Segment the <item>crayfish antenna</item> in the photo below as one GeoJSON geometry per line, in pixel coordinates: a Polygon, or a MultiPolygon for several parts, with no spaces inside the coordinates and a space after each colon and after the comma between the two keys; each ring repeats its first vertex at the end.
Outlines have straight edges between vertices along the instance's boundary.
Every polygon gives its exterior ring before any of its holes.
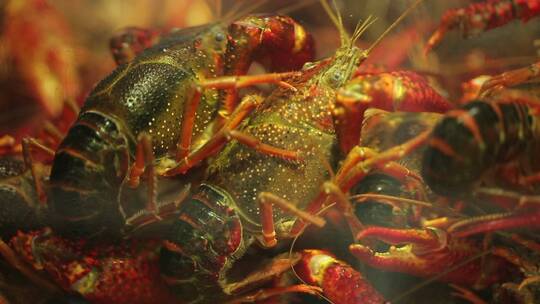
{"type": "Polygon", "coordinates": [[[351,44],[351,40],[349,35],[346,30],[343,24],[343,21],[340,12],[336,3],[335,0],[331,0],[334,7],[334,10],[332,9],[327,1],[328,0],[321,0],[320,2],[325,11],[338,30],[340,34],[340,38],[342,46],[351,44]]]}
{"type": "Polygon", "coordinates": [[[377,21],[377,18],[370,15],[369,15],[364,22],[358,22],[356,26],[350,41],[351,47],[353,46],[356,42],[371,25],[377,21]]]}
{"type": "Polygon", "coordinates": [[[328,71],[329,74],[341,74],[341,83],[337,82],[333,85],[338,87],[344,84],[344,82],[348,80],[360,62],[364,59],[364,53],[359,50],[354,44],[357,39],[364,33],[369,26],[375,22],[375,18],[370,16],[364,21],[358,23],[352,35],[347,32],[343,24],[343,21],[336,4],[335,0],[333,2],[335,13],[326,0],[321,0],[321,4],[331,20],[337,28],[340,34],[341,44],[333,56],[334,60],[339,60],[339,64],[334,63],[334,67],[331,67],[328,71]]]}

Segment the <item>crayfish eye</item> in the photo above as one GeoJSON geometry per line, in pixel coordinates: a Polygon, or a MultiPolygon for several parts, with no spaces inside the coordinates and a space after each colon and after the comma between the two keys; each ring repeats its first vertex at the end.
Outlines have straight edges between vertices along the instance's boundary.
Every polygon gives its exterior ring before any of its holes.
{"type": "Polygon", "coordinates": [[[225,35],[223,33],[219,32],[220,33],[216,33],[214,37],[214,38],[216,42],[221,42],[225,39],[225,35]]]}
{"type": "Polygon", "coordinates": [[[332,84],[337,86],[340,85],[343,77],[342,73],[338,71],[335,72],[330,75],[330,80],[332,84]]]}

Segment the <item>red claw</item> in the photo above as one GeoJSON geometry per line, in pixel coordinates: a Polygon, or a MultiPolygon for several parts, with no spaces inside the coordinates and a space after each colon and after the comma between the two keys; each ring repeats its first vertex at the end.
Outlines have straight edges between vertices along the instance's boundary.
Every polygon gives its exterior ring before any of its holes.
{"type": "MultiPolygon", "coordinates": [[[[280,72],[296,70],[300,69],[305,62],[314,60],[315,51],[313,38],[303,27],[291,18],[286,16],[281,16],[270,15],[266,16],[248,16],[232,23],[230,27],[230,32],[235,36],[240,36],[247,34],[246,41],[238,40],[232,44],[247,43],[251,46],[250,51],[254,51],[254,60],[263,64],[267,70],[274,72],[280,72]]],[[[243,58],[244,54],[238,54],[234,60],[238,62],[252,62],[243,58]]],[[[240,67],[240,69],[248,67],[240,67]]]]}
{"type": "Polygon", "coordinates": [[[334,303],[347,304],[377,304],[386,302],[382,295],[378,293],[360,273],[349,265],[335,258],[335,256],[326,251],[318,250],[304,250],[302,253],[302,259],[295,267],[295,271],[299,274],[301,278],[309,284],[320,286],[323,290],[324,295],[334,303]]]}
{"type": "Polygon", "coordinates": [[[455,29],[459,24],[465,13],[465,9],[460,9],[456,10],[450,10],[446,12],[443,16],[441,21],[437,29],[428,40],[425,46],[423,51],[425,55],[426,55],[441,42],[444,37],[448,31],[455,29]]]}
{"type": "Polygon", "coordinates": [[[176,298],[169,292],[160,275],[158,262],[159,242],[155,241],[126,241],[119,244],[100,245],[95,247],[82,240],[78,241],[69,240],[54,236],[45,230],[28,233],[20,233],[11,240],[11,246],[19,255],[23,259],[32,265],[36,271],[44,270],[56,284],[69,293],[77,293],[93,303],[142,303],[174,303],[176,298]]]}
{"type": "Polygon", "coordinates": [[[346,153],[359,143],[360,131],[364,117],[364,112],[369,108],[375,108],[390,111],[421,112],[445,113],[455,106],[439,94],[431,87],[423,76],[409,71],[395,71],[358,75],[344,86],[338,90],[336,98],[336,107],[334,114],[337,132],[342,151],[346,153]]]}
{"type": "Polygon", "coordinates": [[[388,252],[378,253],[363,245],[356,244],[350,245],[350,251],[363,262],[373,267],[390,271],[402,272],[421,277],[436,277],[440,281],[467,285],[481,288],[497,282],[504,278],[512,267],[507,261],[499,257],[489,254],[482,259],[480,257],[486,255],[481,249],[480,245],[466,239],[454,238],[444,231],[436,229],[396,229],[381,227],[371,227],[360,233],[359,238],[375,238],[393,245],[404,245],[399,247],[391,246],[388,252]]]}
{"type": "Polygon", "coordinates": [[[455,9],[449,10],[445,13],[437,30],[430,38],[424,50],[425,54],[441,42],[446,32],[460,28],[464,37],[468,37],[479,34],[485,31],[502,26],[516,19],[520,19],[524,22],[540,14],[540,0],[488,0],[471,4],[464,8],[455,9]]]}

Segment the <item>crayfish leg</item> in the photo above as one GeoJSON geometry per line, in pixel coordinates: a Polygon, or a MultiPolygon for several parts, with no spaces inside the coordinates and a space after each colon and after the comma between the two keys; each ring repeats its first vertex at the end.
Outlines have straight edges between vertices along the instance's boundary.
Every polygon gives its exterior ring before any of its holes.
{"type": "MultiPolygon", "coordinates": [[[[200,81],[197,88],[195,88],[193,96],[187,104],[183,118],[181,129],[181,133],[180,140],[177,147],[176,161],[180,161],[189,155],[191,149],[192,131],[196,113],[201,97],[201,90],[205,88],[224,89],[234,90],[263,83],[273,83],[281,86],[285,85],[293,89],[293,87],[283,81],[283,79],[294,75],[296,73],[272,73],[268,74],[241,76],[228,76],[213,78],[200,81]]],[[[227,137],[238,135],[236,139],[247,145],[265,148],[267,147],[252,139],[232,131],[223,135],[227,137]]],[[[226,102],[223,111],[220,111],[221,115],[228,118],[236,107],[236,101],[233,107],[226,102]]],[[[266,149],[265,151],[272,151],[272,149],[266,149]]]]}
{"type": "Polygon", "coordinates": [[[178,144],[177,143],[176,161],[179,161],[184,158],[188,155],[191,149],[193,133],[193,129],[195,124],[195,120],[198,107],[201,100],[202,94],[200,89],[195,88],[193,95],[187,103],[185,109],[181,124],[181,131],[178,144]]]}
{"type": "Polygon", "coordinates": [[[235,130],[244,119],[262,102],[262,97],[255,95],[247,95],[244,99],[231,115],[223,127],[212,136],[205,144],[195,151],[191,152],[176,164],[173,168],[167,169],[159,173],[160,175],[171,176],[183,174],[207,158],[216,154],[225,144],[233,139],[244,145],[250,147],[263,154],[296,161],[300,160],[299,152],[281,149],[261,142],[260,140],[246,133],[235,130]]]}
{"type": "Polygon", "coordinates": [[[147,189],[148,193],[147,197],[146,210],[150,212],[157,212],[157,191],[156,193],[157,181],[152,141],[151,136],[145,133],[141,133],[138,137],[138,140],[136,148],[136,154],[135,161],[131,167],[127,182],[130,187],[135,188],[140,184],[140,178],[146,171],[147,183],[147,189]]]}
{"type": "MultiPolygon", "coordinates": [[[[258,285],[263,282],[279,278],[291,270],[291,268],[299,262],[301,258],[301,254],[293,252],[281,254],[273,258],[268,262],[248,275],[240,281],[228,284],[226,287],[226,292],[231,294],[240,293],[250,287],[258,285]]],[[[267,300],[271,298],[289,293],[305,293],[317,296],[321,294],[322,290],[318,287],[304,284],[281,286],[273,286],[265,288],[261,288],[254,292],[238,296],[227,302],[227,304],[240,303],[249,303],[267,300]]]]}
{"type": "Polygon", "coordinates": [[[431,134],[431,130],[429,129],[406,142],[381,152],[376,152],[368,148],[356,147],[351,150],[345,160],[336,177],[337,182],[343,192],[348,192],[352,186],[356,184],[366,176],[371,171],[376,169],[400,180],[404,180],[405,178],[409,178],[417,182],[410,182],[412,187],[423,192],[421,185],[418,183],[421,179],[418,175],[399,164],[394,161],[399,159],[419,148],[427,141],[431,134]]]}
{"type": "Polygon", "coordinates": [[[283,80],[298,75],[298,72],[285,72],[283,73],[272,73],[253,75],[231,76],[226,76],[209,79],[204,80],[200,82],[199,86],[205,88],[226,89],[227,92],[221,112],[223,116],[228,117],[235,110],[238,105],[237,89],[243,88],[260,84],[272,84],[284,87],[287,87],[294,90],[294,88],[283,80]]]}
{"type": "Polygon", "coordinates": [[[43,207],[46,203],[46,194],[44,189],[44,185],[42,184],[42,180],[39,176],[36,166],[34,157],[33,152],[37,151],[41,151],[53,157],[55,154],[55,152],[49,148],[43,145],[34,139],[32,138],[24,138],[22,142],[22,152],[24,160],[26,167],[30,169],[34,183],[35,189],[40,203],[43,207]]]}
{"type": "Polygon", "coordinates": [[[501,74],[493,76],[485,82],[483,84],[480,90],[479,97],[486,97],[492,95],[496,91],[507,88],[540,78],[540,61],[530,65],[526,67],[513,70],[505,72],[501,74]]]}
{"type": "Polygon", "coordinates": [[[457,237],[466,237],[483,233],[522,228],[538,229],[540,221],[540,212],[537,206],[540,201],[540,196],[536,195],[528,195],[498,188],[479,188],[474,191],[475,196],[506,208],[516,209],[508,212],[490,214],[471,217],[457,221],[448,227],[448,231],[457,237]]]}
{"type": "Polygon", "coordinates": [[[323,185],[323,191],[327,194],[332,197],[336,199],[336,204],[341,213],[346,220],[351,231],[354,236],[360,231],[365,228],[353,211],[352,204],[348,198],[345,194],[335,183],[331,182],[325,182],[323,185]]]}
{"type": "MultiPolygon", "coordinates": [[[[374,170],[380,171],[401,180],[407,180],[408,186],[412,187],[416,192],[420,194],[420,198],[424,200],[424,189],[420,183],[421,179],[418,175],[404,167],[392,161],[398,159],[410,153],[424,144],[429,137],[431,130],[427,130],[410,140],[402,144],[379,153],[369,148],[356,146],[349,152],[336,175],[333,181],[328,182],[319,193],[317,197],[308,204],[306,210],[313,214],[319,212],[324,205],[330,195],[337,199],[338,207],[343,211],[349,223],[351,230],[355,233],[363,227],[361,223],[355,219],[349,210],[351,203],[346,201],[343,194],[349,192],[351,188],[363,179],[370,172],[374,170]]],[[[294,235],[302,230],[305,224],[299,221],[293,227],[291,231],[294,235]]]]}
{"type": "Polygon", "coordinates": [[[228,142],[227,133],[231,130],[235,129],[255,108],[262,103],[262,97],[255,95],[247,95],[231,115],[223,127],[218,131],[202,146],[196,150],[190,153],[180,161],[172,168],[166,168],[157,174],[167,176],[173,176],[181,174],[185,174],[188,170],[197,165],[207,158],[215,154],[228,142]]]}
{"type": "Polygon", "coordinates": [[[485,0],[477,3],[473,3],[466,7],[448,10],[441,19],[440,24],[435,32],[429,39],[423,51],[427,53],[441,42],[447,32],[452,30],[459,29],[465,38],[480,34],[486,31],[503,26],[516,19],[520,19],[524,22],[540,14],[539,3],[537,0],[485,0]]]}
{"type": "Polygon", "coordinates": [[[247,133],[235,130],[230,130],[226,135],[230,138],[236,140],[242,144],[251,148],[262,154],[268,155],[292,161],[299,161],[301,158],[298,152],[294,151],[291,151],[279,148],[263,143],[257,138],[247,133]]]}
{"type": "Polygon", "coordinates": [[[273,206],[275,205],[285,212],[292,214],[305,222],[311,223],[319,227],[323,227],[326,222],[323,218],[302,210],[298,209],[295,205],[288,201],[271,193],[265,192],[261,192],[258,197],[258,201],[261,208],[261,221],[262,225],[263,245],[270,247],[276,246],[277,241],[273,218],[273,206]]]}
{"type": "Polygon", "coordinates": [[[521,228],[536,229],[539,227],[540,219],[540,211],[536,210],[531,211],[529,210],[522,210],[522,212],[512,212],[508,213],[492,214],[484,216],[479,216],[463,220],[455,223],[447,229],[457,237],[465,237],[488,232],[521,228]]]}

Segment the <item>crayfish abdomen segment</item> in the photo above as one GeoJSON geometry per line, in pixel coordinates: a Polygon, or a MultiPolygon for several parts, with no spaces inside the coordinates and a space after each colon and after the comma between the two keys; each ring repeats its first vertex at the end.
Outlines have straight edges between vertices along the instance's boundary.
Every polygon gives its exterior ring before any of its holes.
{"type": "Polygon", "coordinates": [[[119,230],[122,224],[116,199],[120,185],[127,171],[128,157],[127,139],[119,131],[118,125],[113,118],[97,112],[86,112],[81,115],[76,123],[70,130],[56,153],[50,176],[50,190],[48,202],[56,218],[55,223],[60,233],[68,235],[93,235],[109,229],[113,232],[119,230]]]}
{"type": "Polygon", "coordinates": [[[422,175],[428,184],[435,192],[445,195],[455,195],[462,192],[466,193],[483,175],[490,168],[499,163],[511,160],[524,151],[533,136],[533,119],[527,106],[517,103],[507,103],[476,101],[468,104],[461,109],[449,112],[436,126],[422,160],[422,175]]]}
{"type": "Polygon", "coordinates": [[[168,246],[163,247],[160,262],[162,272],[166,280],[181,299],[189,301],[196,300],[192,297],[199,297],[201,301],[215,300],[226,296],[223,291],[227,283],[226,271],[234,264],[236,259],[235,254],[243,252],[244,246],[241,223],[239,218],[231,207],[230,197],[218,188],[203,184],[194,196],[182,203],[178,216],[165,238],[168,240],[168,246]]]}

